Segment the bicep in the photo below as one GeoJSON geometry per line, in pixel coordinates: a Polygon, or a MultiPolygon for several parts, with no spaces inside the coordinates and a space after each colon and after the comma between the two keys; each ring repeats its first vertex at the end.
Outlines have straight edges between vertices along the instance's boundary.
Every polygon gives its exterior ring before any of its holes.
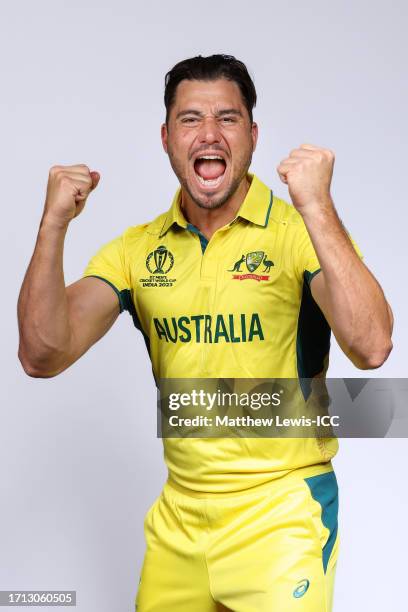
{"type": "Polygon", "coordinates": [[[74,362],[82,355],[95,343],[107,333],[120,313],[120,308],[118,296],[110,285],[99,278],[91,277],[84,277],[66,287],[71,334],[70,363],[74,362]]]}

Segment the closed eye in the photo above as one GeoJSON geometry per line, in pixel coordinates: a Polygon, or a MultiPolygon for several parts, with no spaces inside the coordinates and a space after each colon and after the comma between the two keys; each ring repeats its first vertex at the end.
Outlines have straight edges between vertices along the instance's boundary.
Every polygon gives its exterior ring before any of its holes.
{"type": "Polygon", "coordinates": [[[194,117],[186,117],[181,120],[183,124],[190,124],[195,122],[198,121],[198,118],[194,117]]]}
{"type": "MultiPolygon", "coordinates": [[[[237,118],[233,115],[229,116],[225,115],[226,116],[221,116],[219,119],[221,123],[228,124],[232,124],[237,122],[237,118]]],[[[200,117],[184,117],[180,120],[182,124],[195,124],[200,121],[200,117]]]]}

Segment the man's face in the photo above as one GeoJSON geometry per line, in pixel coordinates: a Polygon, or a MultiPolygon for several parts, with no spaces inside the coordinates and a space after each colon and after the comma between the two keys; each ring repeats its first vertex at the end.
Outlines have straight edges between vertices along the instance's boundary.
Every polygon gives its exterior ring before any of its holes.
{"type": "Polygon", "coordinates": [[[214,81],[190,80],[182,80],[177,87],[174,103],[168,116],[168,125],[163,124],[161,129],[163,148],[168,153],[171,165],[182,186],[198,206],[208,209],[220,207],[232,196],[247,173],[257,141],[257,125],[251,122],[238,86],[235,82],[222,78],[214,81]]]}

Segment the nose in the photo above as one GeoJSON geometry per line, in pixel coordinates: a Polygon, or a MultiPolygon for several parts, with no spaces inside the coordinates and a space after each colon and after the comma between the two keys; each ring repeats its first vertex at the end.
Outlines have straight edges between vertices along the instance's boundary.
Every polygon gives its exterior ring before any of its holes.
{"type": "Polygon", "coordinates": [[[201,123],[199,130],[198,137],[199,141],[203,143],[210,144],[216,143],[221,141],[221,133],[217,121],[214,117],[205,117],[201,123]]]}

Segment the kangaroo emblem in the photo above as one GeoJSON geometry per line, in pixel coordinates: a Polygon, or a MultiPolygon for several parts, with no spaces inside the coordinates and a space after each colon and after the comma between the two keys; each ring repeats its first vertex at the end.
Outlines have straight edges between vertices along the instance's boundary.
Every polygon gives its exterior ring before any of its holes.
{"type": "Polygon", "coordinates": [[[245,260],[245,255],[242,255],[242,257],[234,263],[233,269],[227,271],[232,271],[241,272],[240,267],[243,263],[245,260]]]}

